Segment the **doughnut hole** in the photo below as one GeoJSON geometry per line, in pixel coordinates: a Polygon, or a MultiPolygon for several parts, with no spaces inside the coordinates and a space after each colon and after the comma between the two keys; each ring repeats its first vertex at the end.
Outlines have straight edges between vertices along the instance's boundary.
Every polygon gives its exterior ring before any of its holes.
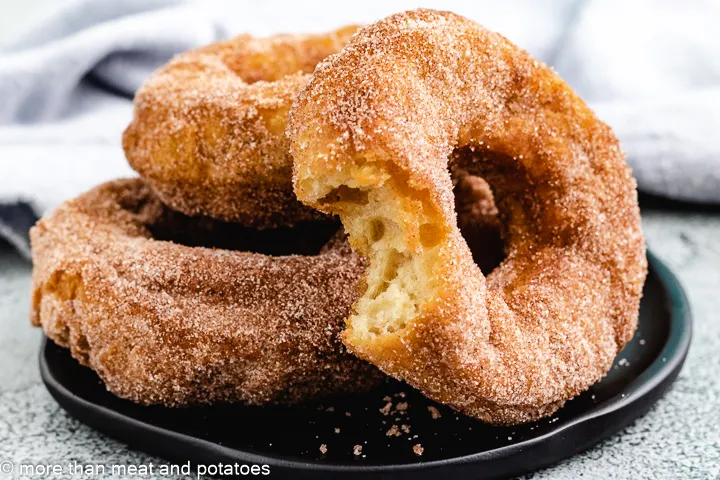
{"type": "Polygon", "coordinates": [[[298,222],[295,226],[260,229],[247,227],[234,223],[220,221],[206,217],[186,215],[163,207],[163,212],[152,222],[144,224],[149,236],[157,240],[168,241],[192,247],[202,247],[249,252],[276,256],[299,255],[317,255],[325,244],[341,227],[336,219],[298,222]]]}
{"type": "Polygon", "coordinates": [[[505,257],[499,214],[491,187],[483,178],[465,173],[461,171],[454,180],[455,209],[457,213],[457,225],[461,233],[472,253],[473,259],[484,275],[490,274],[502,261],[505,257]]]}

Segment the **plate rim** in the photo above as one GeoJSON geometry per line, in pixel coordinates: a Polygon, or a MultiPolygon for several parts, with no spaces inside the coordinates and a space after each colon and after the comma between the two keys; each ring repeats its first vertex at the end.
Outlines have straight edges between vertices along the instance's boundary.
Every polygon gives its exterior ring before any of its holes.
{"type": "MultiPolygon", "coordinates": [[[[666,343],[649,366],[611,399],[585,412],[546,434],[527,440],[491,450],[437,460],[408,464],[382,465],[354,465],[337,463],[311,462],[261,455],[224,446],[210,441],[146,423],[107,407],[89,401],[74,394],[51,374],[44,355],[48,339],[43,335],[39,357],[41,378],[47,389],[63,409],[83,423],[100,432],[127,444],[123,437],[108,433],[106,429],[99,429],[86,422],[75,413],[76,407],[119,423],[131,426],[161,437],[166,441],[182,442],[204,450],[202,454],[222,455],[251,464],[267,465],[271,467],[292,470],[298,473],[393,474],[408,473],[439,468],[466,465],[502,458],[508,454],[544,443],[560,434],[569,432],[588,422],[617,412],[641,400],[655,391],[656,396],[648,406],[646,411],[665,393],[680,372],[686,358],[692,337],[692,314],[688,298],[677,276],[653,253],[648,248],[647,252],[649,271],[654,271],[667,294],[668,308],[671,320],[666,343]]],[[[633,416],[621,426],[606,434],[593,437],[593,441],[573,453],[578,453],[614,434],[644,414],[633,416]]],[[[537,467],[548,466],[568,456],[562,456],[537,467]]]]}

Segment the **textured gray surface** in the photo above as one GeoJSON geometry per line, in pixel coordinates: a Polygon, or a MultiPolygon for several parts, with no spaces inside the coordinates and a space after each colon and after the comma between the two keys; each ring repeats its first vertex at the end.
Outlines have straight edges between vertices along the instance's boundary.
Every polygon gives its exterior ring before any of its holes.
{"type": "MultiPolygon", "coordinates": [[[[535,479],[649,479],[719,479],[720,474],[720,212],[674,211],[657,207],[643,210],[645,230],[649,246],[680,276],[690,299],[695,321],[695,336],[685,367],[670,392],[648,414],[621,433],[587,452],[527,477],[535,479]]],[[[139,452],[133,451],[68,417],[56,404],[41,384],[36,361],[40,332],[30,328],[27,323],[30,266],[8,249],[0,250],[0,461],[19,463],[134,465],[164,462],[139,452]]],[[[78,475],[71,478],[99,478],[92,475],[78,475]]],[[[170,478],[158,475],[132,478],[170,478]]],[[[39,478],[11,475],[10,478],[39,478]]]]}

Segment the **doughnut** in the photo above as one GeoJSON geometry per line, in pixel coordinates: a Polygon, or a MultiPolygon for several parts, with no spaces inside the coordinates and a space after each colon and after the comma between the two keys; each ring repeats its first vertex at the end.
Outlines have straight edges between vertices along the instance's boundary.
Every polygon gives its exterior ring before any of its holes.
{"type": "Polygon", "coordinates": [[[258,228],[290,226],[299,221],[319,219],[319,213],[297,201],[292,189],[292,158],[289,153],[289,143],[284,134],[287,116],[292,103],[307,82],[317,63],[328,55],[337,52],[356,30],[357,26],[348,26],[326,34],[304,35],[277,35],[266,39],[244,35],[181,54],[150,76],[134,98],[134,118],[123,134],[123,147],[129,163],[150,185],[163,202],[172,208],[188,215],[201,215],[258,228]]]}
{"type": "Polygon", "coordinates": [[[31,229],[33,264],[31,321],[58,345],[68,348],[80,363],[95,370],[112,394],[138,403],[174,406],[235,401],[253,405],[272,403],[288,404],[333,395],[368,390],[386,378],[375,367],[348,354],[339,337],[356,294],[356,283],[363,269],[362,261],[352,253],[343,236],[334,235],[338,222],[316,221],[285,228],[258,231],[201,217],[188,217],[166,208],[141,178],[108,182],[61,206],[31,229]]]}
{"type": "Polygon", "coordinates": [[[457,14],[422,9],[393,15],[360,30],[340,52],[321,62],[290,113],[288,128],[294,162],[294,184],[298,199],[325,212],[339,214],[353,248],[368,260],[362,292],[349,318],[342,339],[353,353],[422,391],[427,396],[487,423],[509,425],[532,421],[552,413],[608,373],[614,358],[634,333],[647,266],[634,179],[614,134],[552,70],[497,34],[457,14]],[[482,177],[492,189],[505,250],[502,263],[485,276],[477,266],[457,225],[451,171],[482,177]]]}

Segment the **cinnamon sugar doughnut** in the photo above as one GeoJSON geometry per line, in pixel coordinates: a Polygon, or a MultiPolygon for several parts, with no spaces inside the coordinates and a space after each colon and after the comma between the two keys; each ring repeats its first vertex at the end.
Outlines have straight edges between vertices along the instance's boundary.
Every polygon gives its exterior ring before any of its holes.
{"type": "Polygon", "coordinates": [[[295,188],[299,199],[324,211],[339,214],[354,248],[369,260],[364,293],[356,303],[343,338],[353,352],[439,401],[487,422],[506,425],[526,422],[550,414],[602,377],[635,330],[646,265],[635,183],[614,134],[553,71],[502,37],[461,16],[446,12],[418,10],[394,15],[359,31],[341,52],[323,61],[292,109],[289,127],[295,164],[295,188]],[[450,170],[483,176],[494,192],[505,245],[505,260],[486,277],[481,273],[457,227],[450,170]]]}
{"type": "Polygon", "coordinates": [[[334,237],[319,254],[321,246],[339,226],[335,223],[314,222],[289,229],[259,232],[202,218],[190,218],[167,209],[140,179],[109,182],[61,206],[32,229],[33,279],[32,321],[60,346],[69,347],[77,361],[95,370],[113,394],[140,403],[174,406],[231,401],[259,404],[271,402],[291,403],[323,396],[365,390],[377,384],[383,376],[373,367],[346,352],[339,335],[352,303],[357,297],[355,284],[364,266],[341,237],[334,237]],[[260,249],[272,255],[229,249],[260,249]],[[225,249],[207,248],[202,245],[219,245],[225,249]]]}
{"type": "Polygon", "coordinates": [[[296,96],[304,87],[317,63],[328,55],[338,51],[358,27],[350,26],[325,34],[307,35],[277,35],[266,39],[244,35],[179,55],[151,76],[135,95],[134,118],[123,134],[123,146],[130,165],[145,179],[167,206],[189,215],[203,215],[258,228],[268,228],[291,225],[299,221],[319,218],[318,212],[299,203],[292,190],[292,159],[288,151],[289,143],[284,134],[288,112],[296,96]]]}

